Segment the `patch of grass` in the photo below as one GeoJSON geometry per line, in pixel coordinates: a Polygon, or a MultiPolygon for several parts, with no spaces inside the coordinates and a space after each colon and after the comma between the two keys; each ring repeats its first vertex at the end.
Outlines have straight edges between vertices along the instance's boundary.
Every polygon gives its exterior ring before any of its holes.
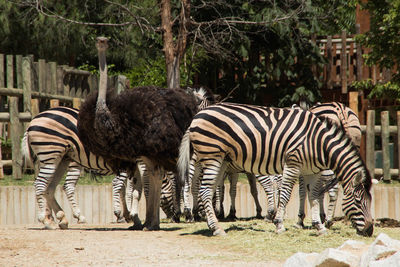
{"type": "MultiPolygon", "coordinates": [[[[24,174],[22,178],[23,179],[17,179],[19,180],[13,178],[12,175],[5,175],[3,179],[0,179],[0,186],[32,186],[34,182],[35,178],[34,175],[24,174]]],[[[114,175],[106,176],[97,176],[95,177],[87,173],[84,174],[84,175],[80,177],[78,181],[78,185],[96,185],[111,184],[112,180],[115,176],[114,175]]],[[[62,185],[65,179],[65,176],[64,176],[60,183],[62,185]]]]}
{"type": "MultiPolygon", "coordinates": [[[[205,222],[189,224],[179,224],[182,236],[203,236],[197,241],[206,246],[212,246],[217,251],[223,250],[232,252],[229,260],[253,261],[274,260],[281,261],[286,259],[297,252],[303,252],[308,253],[315,252],[319,253],[328,248],[335,248],[341,245],[348,239],[363,241],[366,244],[371,244],[380,233],[386,233],[391,237],[400,240],[400,232],[398,228],[387,228],[375,227],[373,237],[364,237],[356,234],[356,230],[349,225],[342,222],[336,222],[325,236],[316,236],[316,230],[312,229],[297,229],[293,227],[295,220],[285,220],[285,226],[287,231],[279,235],[275,233],[275,226],[271,223],[255,219],[253,220],[242,220],[234,222],[221,222],[220,224],[225,230],[228,235],[220,237],[213,237],[205,222]]],[[[218,257],[226,257],[226,254],[220,256],[216,255],[199,255],[204,259],[208,259],[218,257]]],[[[165,228],[176,227],[176,224],[168,223],[162,223],[160,227],[165,228]]],[[[312,224],[308,220],[307,225],[312,224]]]]}

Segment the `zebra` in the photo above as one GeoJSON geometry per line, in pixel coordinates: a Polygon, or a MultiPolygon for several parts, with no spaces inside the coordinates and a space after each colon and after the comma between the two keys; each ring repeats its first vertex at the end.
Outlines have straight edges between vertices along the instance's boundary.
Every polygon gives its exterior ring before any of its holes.
{"type": "MultiPolygon", "coordinates": [[[[53,211],[59,221],[58,226],[62,229],[68,228],[68,221],[63,210],[57,202],[54,196],[56,187],[65,173],[67,172],[63,188],[66,194],[72,209],[73,217],[78,219],[78,223],[82,223],[86,222],[86,218],[81,214],[75,195],[75,190],[76,184],[80,176],[82,167],[92,170],[99,175],[107,175],[114,174],[111,168],[102,158],[95,155],[84,148],[77,135],[77,122],[78,110],[73,108],[65,107],[55,107],[40,113],[32,119],[28,126],[21,143],[22,151],[26,162],[30,161],[38,162],[39,166],[38,174],[34,182],[36,198],[39,210],[38,213],[38,220],[48,229],[54,229],[54,219],[52,215],[53,211]]],[[[127,180],[127,173],[122,172],[113,179],[127,180]]]]}
{"type": "MultiPolygon", "coordinates": [[[[353,110],[341,103],[337,102],[330,102],[326,103],[319,103],[308,110],[320,118],[327,118],[340,126],[351,139],[354,145],[359,149],[361,144],[361,135],[362,137],[360,122],[357,115],[353,110]]],[[[316,195],[314,198],[317,202],[314,206],[315,209],[319,205],[319,212],[321,217],[321,221],[325,223],[326,227],[330,228],[333,223],[333,218],[336,205],[338,190],[338,186],[336,178],[334,174],[331,170],[326,170],[320,173],[322,180],[329,184],[333,184],[332,188],[328,190],[329,200],[327,215],[325,215],[323,203],[324,196],[322,193],[319,198],[316,195]]],[[[296,226],[300,228],[304,227],[303,221],[305,216],[304,211],[304,206],[306,191],[306,187],[312,193],[318,192],[318,185],[312,183],[313,179],[304,175],[299,182],[299,188],[300,202],[298,219],[296,226]]]]}
{"type": "MultiPolygon", "coordinates": [[[[354,112],[343,104],[338,102],[332,102],[328,103],[319,103],[309,109],[319,117],[326,117],[330,119],[341,126],[351,138],[354,144],[359,148],[361,140],[361,132],[360,123],[357,116],[354,112]]],[[[281,179],[281,175],[273,176],[255,176],[248,173],[247,176],[251,192],[256,204],[256,218],[261,218],[261,207],[258,200],[256,183],[257,179],[262,186],[267,196],[268,209],[266,217],[266,221],[272,221],[275,215],[277,206],[274,195],[277,193],[277,188],[272,188],[280,185],[281,179]]],[[[338,189],[337,183],[334,183],[333,187],[328,190],[329,198],[329,202],[327,215],[325,215],[323,203],[324,194],[319,197],[318,201],[320,211],[321,221],[325,223],[328,228],[332,225],[333,217],[336,205],[338,189]]],[[[299,187],[300,202],[298,220],[295,227],[304,228],[304,207],[306,192],[306,187],[310,188],[310,183],[313,179],[300,177],[299,187]]],[[[235,219],[235,203],[237,180],[238,173],[230,172],[225,173],[225,177],[229,177],[230,187],[231,207],[227,219],[235,219]]],[[[218,219],[224,218],[223,213],[223,207],[222,203],[224,198],[223,183],[224,178],[216,189],[216,200],[215,209],[218,219]]],[[[322,171],[321,178],[325,181],[332,181],[335,177],[332,171],[322,171]]],[[[307,106],[301,107],[293,104],[292,108],[310,108],[307,106]]],[[[194,201],[194,205],[193,210],[198,210],[197,201],[194,201]]],[[[193,190],[195,197],[198,193],[198,188],[193,190]]],[[[199,217],[194,216],[199,221],[199,217]]],[[[197,179],[196,175],[193,179],[197,179]]]]}
{"type": "MultiPolygon", "coordinates": [[[[271,108],[230,103],[220,103],[208,107],[196,114],[182,140],[178,162],[179,173],[186,179],[190,165],[200,163],[204,172],[200,188],[200,195],[205,208],[208,226],[212,230],[214,235],[224,235],[224,231],[219,225],[212,206],[212,194],[218,179],[218,174],[224,172],[229,164],[234,165],[236,169],[258,175],[283,174],[278,209],[274,222],[277,234],[285,231],[283,220],[285,209],[295,182],[301,175],[308,175],[315,174],[327,169],[333,170],[344,189],[343,211],[350,219],[359,234],[370,236],[373,232],[372,218],[370,212],[371,197],[370,190],[372,184],[370,175],[363,162],[356,147],[340,128],[326,119],[322,121],[310,112],[297,109],[271,108]]],[[[313,224],[318,230],[326,231],[319,217],[313,215],[313,224]]]]}

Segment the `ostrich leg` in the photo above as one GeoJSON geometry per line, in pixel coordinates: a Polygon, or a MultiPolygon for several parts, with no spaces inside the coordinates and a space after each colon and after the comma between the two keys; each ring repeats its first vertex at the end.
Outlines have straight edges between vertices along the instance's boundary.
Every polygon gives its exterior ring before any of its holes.
{"type": "Polygon", "coordinates": [[[164,173],[162,167],[158,166],[148,159],[143,157],[143,159],[147,167],[148,173],[147,177],[149,186],[148,197],[145,193],[146,199],[146,217],[144,226],[144,230],[160,230],[160,206],[161,188],[161,184],[162,178],[164,173]]]}

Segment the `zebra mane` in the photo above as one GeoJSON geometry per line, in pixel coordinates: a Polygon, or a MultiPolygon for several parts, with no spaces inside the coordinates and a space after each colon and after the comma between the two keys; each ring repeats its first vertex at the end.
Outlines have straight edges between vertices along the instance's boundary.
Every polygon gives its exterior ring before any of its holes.
{"type": "Polygon", "coordinates": [[[193,94],[196,99],[197,102],[199,103],[203,102],[207,102],[207,105],[210,105],[215,103],[216,101],[216,99],[214,95],[210,89],[204,86],[200,86],[200,87],[193,88],[191,87],[187,87],[186,90],[187,91],[192,94],[193,94]]]}
{"type": "Polygon", "coordinates": [[[362,183],[365,189],[369,192],[370,189],[372,185],[372,181],[371,176],[361,156],[359,149],[355,146],[350,137],[349,137],[341,126],[334,122],[330,119],[326,117],[318,117],[321,121],[326,127],[326,129],[334,131],[334,135],[338,136],[340,140],[345,140],[345,145],[350,147],[351,153],[356,157],[358,157],[362,164],[362,172],[364,173],[365,179],[362,180],[362,183]]]}

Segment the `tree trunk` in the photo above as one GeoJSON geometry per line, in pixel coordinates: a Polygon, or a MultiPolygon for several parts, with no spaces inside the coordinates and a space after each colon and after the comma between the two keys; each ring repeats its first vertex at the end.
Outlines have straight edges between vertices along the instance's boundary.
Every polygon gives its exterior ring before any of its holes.
{"type": "Polygon", "coordinates": [[[180,86],[180,63],[186,49],[186,46],[188,30],[190,13],[190,0],[181,0],[180,24],[179,27],[178,35],[176,39],[176,43],[174,43],[174,39],[172,27],[173,27],[173,21],[171,17],[171,0],[161,0],[161,20],[163,32],[164,54],[165,54],[167,77],[167,88],[176,88],[180,86]]]}

